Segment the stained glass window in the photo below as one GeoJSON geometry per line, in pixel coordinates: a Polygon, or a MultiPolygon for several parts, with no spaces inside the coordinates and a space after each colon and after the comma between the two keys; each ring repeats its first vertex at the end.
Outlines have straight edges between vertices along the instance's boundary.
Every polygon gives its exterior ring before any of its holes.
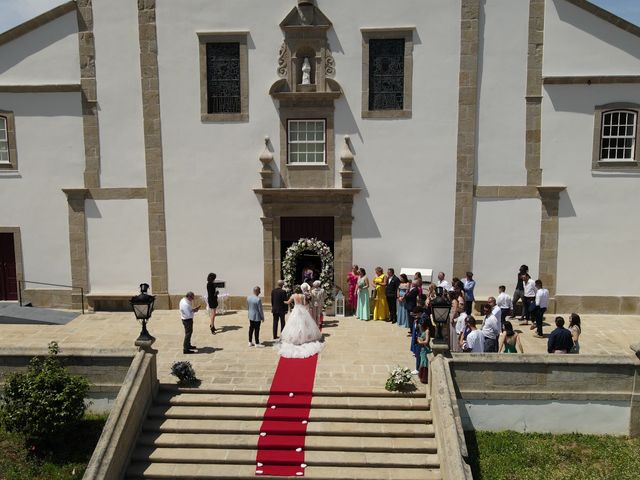
{"type": "Polygon", "coordinates": [[[404,63],[405,39],[370,39],[369,44],[369,110],[402,110],[404,105],[404,63]]]}
{"type": "Polygon", "coordinates": [[[637,115],[634,111],[621,110],[619,111],[610,111],[602,114],[602,127],[601,150],[600,160],[605,160],[622,161],[634,159],[635,142],[637,125],[637,115]]]}
{"type": "Polygon", "coordinates": [[[241,113],[240,63],[240,43],[207,43],[206,48],[207,82],[207,103],[208,113],[241,113]]]}

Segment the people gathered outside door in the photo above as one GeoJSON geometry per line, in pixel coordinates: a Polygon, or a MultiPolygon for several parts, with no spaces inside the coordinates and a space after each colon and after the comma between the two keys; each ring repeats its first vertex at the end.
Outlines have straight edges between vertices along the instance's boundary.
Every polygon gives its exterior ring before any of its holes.
{"type": "Polygon", "coordinates": [[[522,277],[523,278],[524,292],[523,302],[524,322],[520,324],[528,325],[528,321],[532,319],[532,313],[535,307],[535,303],[536,289],[534,280],[532,280],[529,274],[525,273],[522,277]]]}
{"type": "MultiPolygon", "coordinates": [[[[541,280],[537,279],[535,282],[536,289],[535,300],[534,316],[536,332],[536,337],[541,338],[543,337],[543,321],[544,313],[546,312],[549,300],[549,291],[543,287],[541,280]]],[[[530,328],[533,329],[534,325],[530,328]]]]}
{"type": "Polygon", "coordinates": [[[572,336],[570,331],[563,326],[565,322],[563,317],[559,316],[555,318],[556,329],[549,334],[548,343],[548,353],[559,354],[565,354],[570,352],[574,346],[572,336]]]}
{"type": "Polygon", "coordinates": [[[473,279],[473,273],[469,271],[470,272],[466,272],[466,278],[463,283],[464,287],[465,311],[467,315],[471,315],[472,311],[473,303],[475,299],[474,294],[474,289],[477,283],[473,279]]]}

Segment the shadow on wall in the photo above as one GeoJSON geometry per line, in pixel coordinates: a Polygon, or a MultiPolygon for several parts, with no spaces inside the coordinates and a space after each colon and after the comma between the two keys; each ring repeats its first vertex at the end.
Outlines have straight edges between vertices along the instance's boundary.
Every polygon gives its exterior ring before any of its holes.
{"type": "Polygon", "coordinates": [[[618,29],[613,25],[603,20],[592,21],[596,18],[592,14],[577,7],[564,0],[552,0],[555,6],[559,17],[562,21],[575,27],[583,31],[588,34],[600,39],[607,39],[607,43],[640,60],[640,51],[637,47],[637,37],[618,29]],[[611,29],[616,29],[620,35],[611,35],[611,29]]]}
{"type": "Polygon", "coordinates": [[[559,209],[558,214],[560,218],[565,218],[576,217],[577,215],[571,200],[567,191],[560,192],[559,201],[559,209]]]}
{"type": "Polygon", "coordinates": [[[545,93],[549,98],[553,105],[556,112],[573,112],[593,116],[594,112],[594,107],[591,90],[600,90],[601,86],[585,85],[564,85],[560,86],[556,85],[551,86],[547,85],[545,88],[545,93]]]}
{"type": "Polygon", "coordinates": [[[50,93],[30,93],[27,95],[0,94],[3,108],[14,111],[16,118],[23,117],[82,117],[81,98],[80,92],[52,92],[50,93]]]}
{"type": "Polygon", "coordinates": [[[47,48],[70,35],[77,35],[77,24],[66,19],[67,14],[36,30],[31,32],[26,36],[15,40],[1,47],[0,48],[0,74],[17,65],[29,57],[47,48]]]}

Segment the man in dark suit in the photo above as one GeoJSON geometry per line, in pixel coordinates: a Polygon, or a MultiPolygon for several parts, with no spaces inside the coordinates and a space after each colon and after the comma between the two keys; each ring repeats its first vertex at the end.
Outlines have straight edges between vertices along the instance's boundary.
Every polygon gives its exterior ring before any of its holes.
{"type": "Polygon", "coordinates": [[[285,303],[288,296],[286,291],[282,288],[284,283],[281,279],[277,283],[277,287],[272,290],[271,295],[271,302],[273,318],[273,338],[275,341],[278,337],[278,323],[280,323],[280,332],[285,327],[285,315],[289,307],[285,303]]]}
{"type": "Polygon", "coordinates": [[[397,294],[400,283],[400,279],[396,276],[393,268],[389,268],[387,271],[387,284],[385,288],[385,292],[389,308],[390,313],[390,317],[389,321],[393,324],[397,323],[397,294]]]}
{"type": "Polygon", "coordinates": [[[567,329],[564,328],[564,318],[559,316],[555,318],[556,329],[551,332],[548,338],[548,353],[555,353],[566,354],[570,352],[574,345],[571,332],[567,329]]]}

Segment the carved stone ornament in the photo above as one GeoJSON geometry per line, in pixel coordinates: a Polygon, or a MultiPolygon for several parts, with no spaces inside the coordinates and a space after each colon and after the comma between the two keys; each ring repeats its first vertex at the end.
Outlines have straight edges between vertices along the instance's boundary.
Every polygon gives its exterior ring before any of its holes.
{"type": "Polygon", "coordinates": [[[265,146],[261,154],[260,153],[259,159],[262,164],[262,168],[260,172],[262,185],[262,188],[272,188],[273,178],[272,179],[273,170],[271,166],[274,158],[273,154],[269,147],[270,140],[269,136],[265,136],[264,140],[265,146]]]}
{"type": "Polygon", "coordinates": [[[283,43],[280,48],[278,55],[278,67],[277,72],[279,77],[282,78],[286,77],[288,73],[288,54],[287,47],[285,43],[283,43]]]}
{"type": "Polygon", "coordinates": [[[340,155],[340,159],[343,165],[342,169],[340,173],[341,176],[342,188],[352,188],[353,184],[353,166],[354,156],[350,146],[350,139],[349,135],[345,135],[342,150],[340,155]]]}
{"type": "Polygon", "coordinates": [[[334,58],[332,57],[330,53],[327,53],[326,59],[325,62],[325,75],[328,77],[333,78],[335,75],[336,71],[334,58]]]}

